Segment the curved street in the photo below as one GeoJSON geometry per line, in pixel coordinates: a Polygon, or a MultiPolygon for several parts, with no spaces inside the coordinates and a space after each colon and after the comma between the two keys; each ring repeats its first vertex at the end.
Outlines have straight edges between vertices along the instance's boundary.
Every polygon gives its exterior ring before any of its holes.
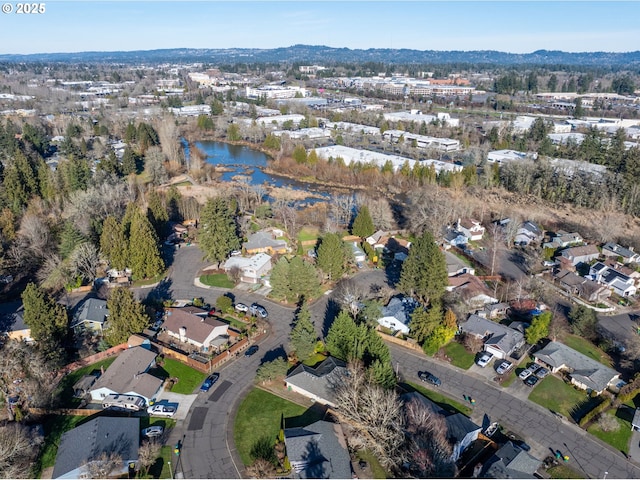
{"type": "MultiPolygon", "coordinates": [[[[508,388],[501,388],[476,366],[466,371],[429,357],[424,354],[389,344],[394,364],[401,378],[418,383],[417,371],[427,369],[442,379],[442,392],[463,402],[463,395],[470,396],[476,400],[471,418],[481,426],[484,415],[523,437],[532,447],[532,453],[542,460],[553,450],[560,450],[570,456],[570,465],[588,478],[607,478],[640,478],[640,469],[622,454],[565,419],[559,419],[547,410],[526,400],[529,390],[517,381],[508,388]]],[[[264,305],[269,312],[270,333],[260,343],[259,353],[251,357],[242,356],[226,364],[220,369],[221,377],[215,388],[206,393],[199,393],[186,419],[173,430],[168,443],[172,445],[181,440],[183,446],[181,455],[174,469],[176,478],[241,478],[243,467],[235,450],[233,439],[233,421],[238,405],[253,384],[256,369],[262,363],[283,354],[293,316],[293,310],[271,302],[260,296],[234,290],[235,301],[250,303],[256,301],[264,305]]],[[[210,304],[229,290],[195,287],[194,279],[200,269],[208,264],[202,262],[202,253],[196,246],[177,250],[167,282],[154,288],[163,288],[172,298],[190,298],[201,295],[210,304]]],[[[319,334],[327,329],[327,310],[333,310],[330,296],[323,296],[310,307],[319,334]]],[[[363,289],[386,284],[384,271],[375,270],[360,273],[356,279],[363,289]]]]}

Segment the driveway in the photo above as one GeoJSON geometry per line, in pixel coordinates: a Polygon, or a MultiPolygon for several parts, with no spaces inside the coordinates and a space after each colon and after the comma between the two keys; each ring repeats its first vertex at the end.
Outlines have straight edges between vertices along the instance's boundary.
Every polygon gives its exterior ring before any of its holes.
{"type": "Polygon", "coordinates": [[[166,403],[178,405],[177,411],[173,419],[178,420],[184,420],[187,416],[191,407],[197,396],[196,394],[184,395],[186,394],[179,394],[164,390],[163,389],[156,399],[156,403],[166,403]]]}

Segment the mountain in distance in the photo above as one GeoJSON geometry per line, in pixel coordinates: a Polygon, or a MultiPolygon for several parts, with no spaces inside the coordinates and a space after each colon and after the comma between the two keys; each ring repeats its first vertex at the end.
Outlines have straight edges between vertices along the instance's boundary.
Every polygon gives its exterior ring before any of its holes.
{"type": "Polygon", "coordinates": [[[321,64],[378,62],[388,64],[452,64],[525,65],[569,65],[611,67],[631,67],[640,65],[640,51],[628,52],[581,52],[573,53],[556,50],[539,50],[531,53],[519,54],[487,50],[465,51],[445,51],[402,49],[355,49],[305,45],[292,45],[294,46],[269,49],[241,48],[210,49],[206,48],[185,48],[129,51],[23,54],[0,54],[0,62],[24,63],[28,62],[105,63],[192,63],[196,62],[213,63],[290,63],[299,62],[321,64]]]}

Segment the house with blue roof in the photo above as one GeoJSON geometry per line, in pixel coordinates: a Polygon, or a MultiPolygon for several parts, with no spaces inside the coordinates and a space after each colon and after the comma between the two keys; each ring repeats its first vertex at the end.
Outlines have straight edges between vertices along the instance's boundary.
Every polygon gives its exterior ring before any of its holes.
{"type": "Polygon", "coordinates": [[[398,297],[396,296],[391,299],[387,305],[381,309],[381,318],[377,319],[378,324],[395,332],[400,332],[406,335],[409,334],[410,329],[409,325],[412,313],[418,305],[418,302],[414,299],[410,297],[398,297]]]}

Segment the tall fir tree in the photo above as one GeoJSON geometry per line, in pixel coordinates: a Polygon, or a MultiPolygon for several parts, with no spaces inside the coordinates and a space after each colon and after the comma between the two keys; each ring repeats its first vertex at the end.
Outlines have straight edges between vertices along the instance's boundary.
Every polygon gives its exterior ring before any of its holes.
{"type": "Polygon", "coordinates": [[[398,289],[408,295],[416,297],[423,303],[427,305],[431,302],[437,301],[443,297],[448,280],[445,258],[437,245],[431,232],[425,231],[412,245],[407,258],[403,264],[398,289]]]}
{"type": "Polygon", "coordinates": [[[160,239],[165,238],[166,234],[167,224],[169,217],[167,210],[163,203],[162,199],[158,192],[154,189],[152,189],[149,194],[148,199],[148,208],[147,215],[156,232],[157,235],[160,239]]]}
{"type": "Polygon", "coordinates": [[[306,304],[303,304],[300,309],[297,315],[295,324],[289,336],[289,340],[292,348],[296,355],[299,361],[303,361],[310,357],[313,352],[314,352],[318,337],[311,319],[311,314],[306,304]]]}
{"type": "Polygon", "coordinates": [[[138,210],[137,214],[132,217],[131,228],[129,242],[129,256],[130,266],[133,276],[138,279],[150,278],[161,273],[165,267],[158,245],[158,239],[154,229],[147,217],[138,210]]]}
{"type": "Polygon", "coordinates": [[[60,235],[59,251],[62,258],[66,259],[76,247],[87,240],[71,221],[66,221],[60,235]]]}
{"type": "Polygon", "coordinates": [[[371,215],[367,206],[363,205],[360,209],[358,213],[353,222],[351,231],[352,235],[356,235],[364,239],[368,237],[374,233],[375,229],[371,215]]]}
{"type": "Polygon", "coordinates": [[[200,228],[198,236],[199,244],[204,253],[207,260],[217,262],[218,266],[225,260],[231,251],[236,250],[240,248],[240,241],[237,234],[237,227],[233,212],[227,200],[219,197],[209,199],[203,208],[200,215],[200,228]]]}
{"type": "Polygon", "coordinates": [[[325,344],[328,352],[335,357],[347,361],[353,359],[358,339],[358,327],[353,319],[348,312],[343,310],[337,316],[334,320],[328,332],[325,340],[325,344]]]}
{"type": "Polygon", "coordinates": [[[127,287],[117,287],[110,292],[107,302],[107,308],[109,311],[109,320],[108,325],[104,333],[104,337],[109,344],[115,346],[127,341],[130,335],[141,332],[149,325],[150,321],[149,317],[145,313],[143,305],[135,299],[133,294],[127,287]]]}
{"type": "Polygon", "coordinates": [[[128,257],[129,245],[122,226],[114,216],[109,216],[104,220],[100,241],[100,250],[108,259],[111,267],[119,270],[123,270],[128,267],[128,257]]]}
{"type": "Polygon", "coordinates": [[[337,280],[341,278],[345,271],[347,260],[344,242],[337,233],[327,233],[322,239],[317,251],[317,265],[326,275],[330,281],[337,280]]]}

